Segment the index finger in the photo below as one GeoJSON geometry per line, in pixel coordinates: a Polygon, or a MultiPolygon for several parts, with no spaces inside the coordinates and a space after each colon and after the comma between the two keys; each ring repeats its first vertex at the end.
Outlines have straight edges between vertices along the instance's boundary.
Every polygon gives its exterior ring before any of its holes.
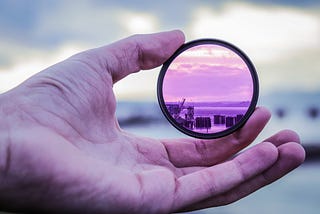
{"type": "Polygon", "coordinates": [[[162,140],[162,142],[165,147],[168,154],[169,160],[177,167],[204,166],[209,166],[218,163],[227,159],[231,156],[235,154],[250,144],[258,135],[262,130],[267,123],[271,116],[270,112],[266,108],[258,107],[251,116],[244,126],[239,130],[232,134],[222,138],[210,140],[190,139],[162,140]]]}

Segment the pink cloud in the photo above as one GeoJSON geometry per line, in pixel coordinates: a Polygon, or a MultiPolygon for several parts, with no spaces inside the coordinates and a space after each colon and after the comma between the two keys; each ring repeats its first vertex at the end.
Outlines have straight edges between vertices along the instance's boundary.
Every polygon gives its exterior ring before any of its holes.
{"type": "Polygon", "coordinates": [[[171,99],[179,100],[183,97],[187,99],[196,99],[199,101],[210,101],[214,102],[219,101],[250,101],[252,96],[253,89],[252,78],[250,72],[242,58],[227,48],[215,45],[201,45],[187,50],[176,58],[169,67],[164,79],[163,88],[164,97],[168,101],[175,101],[171,99]]]}

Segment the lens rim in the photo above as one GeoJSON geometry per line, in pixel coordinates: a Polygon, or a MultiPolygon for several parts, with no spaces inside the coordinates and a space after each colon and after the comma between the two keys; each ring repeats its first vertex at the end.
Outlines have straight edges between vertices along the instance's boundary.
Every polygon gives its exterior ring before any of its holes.
{"type": "Polygon", "coordinates": [[[164,63],[161,69],[158,77],[157,88],[157,94],[158,102],[160,106],[161,110],[168,121],[177,129],[183,133],[189,136],[202,139],[213,139],[223,137],[232,133],[242,127],[252,114],[255,110],[259,95],[259,82],[257,73],[255,68],[252,62],[246,54],[240,49],[236,46],[230,43],[223,40],[210,38],[205,38],[191,41],[184,44],[164,63]],[[234,125],[220,132],[212,133],[201,133],[190,130],[178,124],[168,111],[164,101],[163,94],[163,81],[166,73],[173,60],[177,57],[183,52],[193,47],[206,44],[217,45],[227,48],[232,51],[238,55],[246,64],[249,69],[252,78],[253,86],[253,93],[251,101],[247,111],[240,121],[234,125]]]}

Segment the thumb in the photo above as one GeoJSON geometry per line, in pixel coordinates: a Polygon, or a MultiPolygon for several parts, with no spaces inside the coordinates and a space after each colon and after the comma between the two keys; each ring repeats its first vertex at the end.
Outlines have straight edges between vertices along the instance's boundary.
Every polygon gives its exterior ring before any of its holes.
{"type": "Polygon", "coordinates": [[[112,44],[91,50],[96,57],[105,67],[101,72],[110,72],[114,83],[118,81],[131,73],[138,72],[139,70],[152,69],[164,63],[185,41],[184,34],[178,30],[164,32],[152,34],[135,35],[116,42],[112,44]]]}

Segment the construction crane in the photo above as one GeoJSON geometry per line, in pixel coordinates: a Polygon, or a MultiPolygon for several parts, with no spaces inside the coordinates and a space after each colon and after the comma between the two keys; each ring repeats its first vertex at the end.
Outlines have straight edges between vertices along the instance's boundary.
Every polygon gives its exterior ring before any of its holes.
{"type": "Polygon", "coordinates": [[[186,99],[184,98],[182,98],[182,101],[179,106],[179,114],[181,112],[184,107],[184,104],[186,99]]]}

